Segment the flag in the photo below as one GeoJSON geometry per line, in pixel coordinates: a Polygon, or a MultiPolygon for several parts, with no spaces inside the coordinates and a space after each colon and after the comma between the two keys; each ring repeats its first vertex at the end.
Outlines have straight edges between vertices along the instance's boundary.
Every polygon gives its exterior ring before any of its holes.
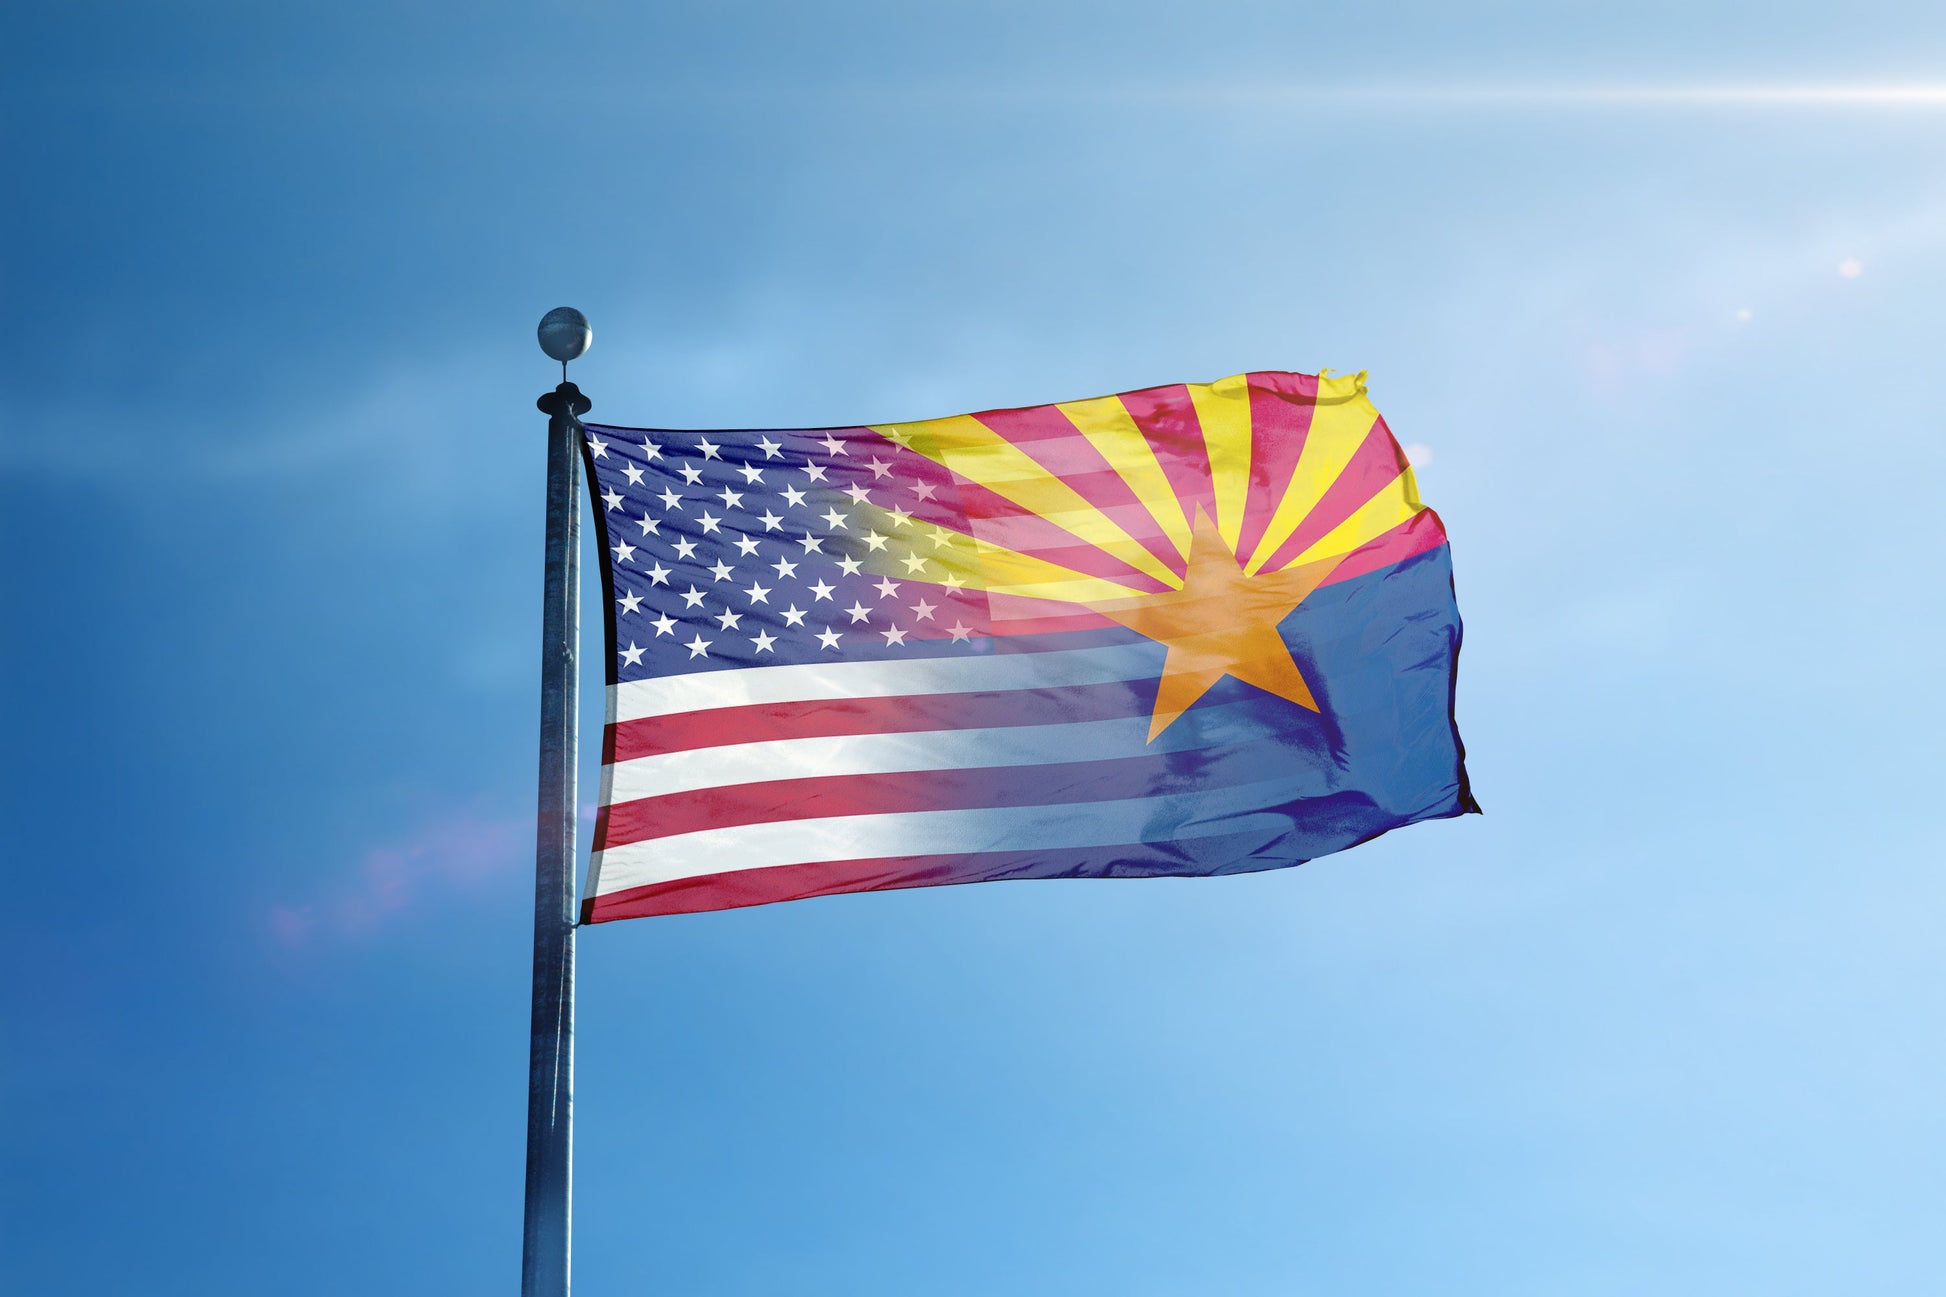
{"type": "Polygon", "coordinates": [[[917,422],[805,430],[685,431],[587,425],[584,443],[603,558],[608,692],[600,804],[583,921],[731,908],[835,893],[1007,879],[1227,874],[1294,865],[1412,822],[1475,812],[1452,710],[1460,627],[1443,524],[1419,499],[1412,469],[1367,397],[1364,377],[1265,372],[1094,399],[917,422]]]}

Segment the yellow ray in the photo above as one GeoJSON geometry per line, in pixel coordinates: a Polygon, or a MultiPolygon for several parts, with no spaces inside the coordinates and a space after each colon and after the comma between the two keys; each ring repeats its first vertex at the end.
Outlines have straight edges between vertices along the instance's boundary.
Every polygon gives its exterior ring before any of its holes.
{"type": "Polygon", "coordinates": [[[1341,473],[1379,416],[1365,394],[1364,373],[1353,376],[1319,376],[1318,400],[1292,479],[1244,569],[1247,574],[1255,574],[1294,532],[1341,473]]]}
{"type": "Polygon", "coordinates": [[[854,536],[882,535],[887,543],[864,552],[866,570],[895,579],[945,584],[948,577],[956,577],[960,584],[989,592],[1079,603],[1106,600],[1122,600],[1145,593],[1141,588],[1081,572],[971,536],[925,524],[900,526],[888,511],[866,504],[853,513],[854,536]],[[907,563],[907,555],[923,562],[907,563]],[[942,531],[947,539],[935,544],[942,531]]]}
{"type": "MultiPolygon", "coordinates": [[[[1081,510],[1050,510],[1033,516],[1075,537],[1074,544],[1082,544],[1079,537],[1098,515],[1131,536],[1148,540],[1154,535],[1150,526],[1153,516],[1146,507],[1133,501],[1117,505],[1107,506],[1089,505],[1081,510]]],[[[978,519],[973,525],[983,533],[1004,540],[1009,534],[1013,524],[1008,518],[978,519]]],[[[997,484],[996,494],[1006,494],[1006,484],[997,484]]]]}
{"type": "Polygon", "coordinates": [[[1418,495],[1415,475],[1408,467],[1342,523],[1294,558],[1286,566],[1292,568],[1322,559],[1340,557],[1375,539],[1414,516],[1425,507],[1418,495]]]}
{"type": "Polygon", "coordinates": [[[940,564],[948,572],[957,572],[963,579],[990,592],[1078,602],[1106,599],[1123,599],[1142,593],[1139,589],[1083,573],[1049,562],[979,541],[974,554],[963,557],[955,552],[940,564]]]}
{"type": "Polygon", "coordinates": [[[1187,556],[1191,541],[1191,527],[1173,488],[1152,449],[1119,397],[1108,397],[1063,403],[1057,406],[1131,488],[1180,555],[1187,556]]]}
{"type": "Polygon", "coordinates": [[[1199,421],[1209,463],[1218,532],[1233,554],[1238,544],[1247,501],[1252,458],[1252,436],[1250,406],[1246,375],[1235,375],[1210,384],[1190,384],[1187,388],[1199,421]]]}
{"type": "Polygon", "coordinates": [[[1028,511],[1042,516],[1054,511],[1071,516],[1068,529],[1079,539],[1096,547],[1148,575],[1167,581],[1173,577],[1168,567],[1060,479],[1033,460],[1030,456],[971,416],[958,417],[873,429],[940,463],[964,479],[988,489],[1028,511]]]}

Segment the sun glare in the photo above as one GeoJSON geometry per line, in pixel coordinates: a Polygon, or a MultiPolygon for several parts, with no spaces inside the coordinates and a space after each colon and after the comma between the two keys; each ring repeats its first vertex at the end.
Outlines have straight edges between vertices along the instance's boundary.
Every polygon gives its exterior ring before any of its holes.
{"type": "Polygon", "coordinates": [[[1946,84],[1812,84],[1620,85],[1616,84],[1526,85],[1329,86],[1287,87],[1278,93],[1298,97],[1379,103],[1502,106],[1537,105],[1641,106],[1856,107],[1861,108],[1946,107],[1946,84]]]}
{"type": "Polygon", "coordinates": [[[1573,88],[1543,92],[1543,96],[1569,99],[1585,98],[1591,101],[1747,104],[1764,105],[1946,106],[1946,85],[1865,86],[1861,85],[1730,85],[1726,86],[1608,87],[1573,88]]]}

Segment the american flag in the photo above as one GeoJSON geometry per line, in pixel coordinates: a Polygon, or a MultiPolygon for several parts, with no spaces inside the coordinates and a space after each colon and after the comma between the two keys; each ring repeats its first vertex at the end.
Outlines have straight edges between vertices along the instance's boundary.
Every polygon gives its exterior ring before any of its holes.
{"type": "Polygon", "coordinates": [[[1242,439],[1301,422],[1323,516],[1278,507],[1303,482],[1302,453],[1290,452],[1284,495],[1232,491],[1217,417],[1194,418],[1209,385],[921,423],[808,430],[685,431],[586,426],[585,453],[604,552],[609,702],[601,801],[585,921],[735,906],[835,892],[1005,878],[1231,872],[1294,863],[1411,820],[1471,809],[1448,703],[1458,635],[1439,520],[1418,502],[1404,460],[1362,393],[1296,374],[1226,379],[1245,399],[1242,439]],[[1182,626],[1283,597],[1275,616],[1331,609],[1354,595],[1405,638],[1382,669],[1332,666],[1316,635],[1236,630],[1182,626]],[[1376,806],[1370,774],[1346,759],[1345,704],[1367,702],[1375,681],[1387,731],[1348,747],[1434,739],[1418,757],[1390,753],[1376,806]],[[1438,619],[1393,607],[1405,585],[1438,619]],[[1259,387],[1277,399],[1251,420],[1250,395],[1259,387]],[[1389,593],[1371,575],[1413,568],[1389,593]]]}

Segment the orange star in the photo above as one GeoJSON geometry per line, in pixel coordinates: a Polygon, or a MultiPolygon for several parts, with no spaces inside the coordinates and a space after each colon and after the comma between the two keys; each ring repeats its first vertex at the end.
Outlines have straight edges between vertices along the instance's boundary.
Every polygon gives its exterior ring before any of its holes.
{"type": "Polygon", "coordinates": [[[1327,578],[1342,556],[1270,573],[1248,575],[1204,511],[1197,510],[1186,576],[1181,589],[1095,607],[1096,611],[1168,648],[1147,737],[1152,740],[1226,675],[1314,711],[1320,710],[1277,626],[1327,578]]]}

